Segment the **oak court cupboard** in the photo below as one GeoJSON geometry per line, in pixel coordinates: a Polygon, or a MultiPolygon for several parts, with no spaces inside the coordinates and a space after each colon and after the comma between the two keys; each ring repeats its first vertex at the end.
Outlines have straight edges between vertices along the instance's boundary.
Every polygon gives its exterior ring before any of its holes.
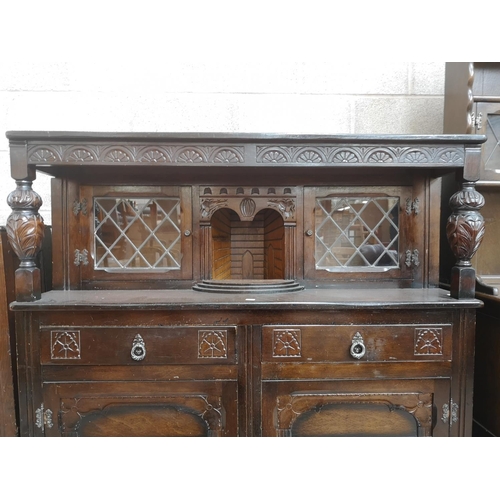
{"type": "Polygon", "coordinates": [[[466,436],[471,434],[475,313],[482,303],[475,298],[475,272],[470,262],[483,237],[482,196],[475,190],[483,135],[310,135],[35,132],[8,131],[14,189],[7,200],[13,211],[6,222],[9,241],[21,261],[16,273],[16,300],[10,305],[15,314],[21,436],[466,436]],[[38,170],[52,176],[52,288],[43,293],[36,257],[43,243],[44,225],[38,211],[43,201],[31,186],[38,170]],[[452,266],[450,291],[439,288],[439,257],[441,177],[452,172],[460,181],[460,188],[451,198],[446,233],[457,262],[452,266]]]}

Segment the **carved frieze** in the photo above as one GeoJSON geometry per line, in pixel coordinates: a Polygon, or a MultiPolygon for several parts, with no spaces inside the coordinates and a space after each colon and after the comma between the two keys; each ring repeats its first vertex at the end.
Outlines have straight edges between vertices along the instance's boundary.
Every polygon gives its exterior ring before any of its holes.
{"type": "Polygon", "coordinates": [[[205,222],[209,221],[214,212],[222,208],[229,208],[238,214],[241,220],[252,221],[256,213],[264,209],[270,208],[279,212],[284,220],[291,223],[295,222],[296,200],[295,188],[285,187],[237,187],[205,186],[199,191],[204,194],[200,200],[200,210],[201,220],[205,222]],[[276,198],[277,195],[283,194],[284,198],[276,198]],[[226,196],[224,198],[220,197],[222,195],[226,196]]]}
{"type": "Polygon", "coordinates": [[[28,148],[28,162],[36,164],[78,163],[83,164],[99,163],[142,164],[146,163],[163,164],[240,164],[244,162],[244,145],[228,146],[172,144],[159,144],[155,146],[133,145],[118,144],[102,146],[95,144],[69,145],[58,144],[50,145],[35,145],[28,148]]]}
{"type": "Polygon", "coordinates": [[[111,144],[55,144],[31,145],[28,149],[28,163],[33,164],[49,164],[72,163],[88,164],[97,163],[143,164],[147,163],[160,164],[223,164],[314,165],[340,165],[345,163],[372,166],[376,164],[404,165],[410,163],[433,165],[464,165],[464,148],[460,146],[417,146],[413,145],[391,146],[375,146],[359,144],[347,145],[316,145],[300,144],[292,146],[283,144],[270,144],[252,146],[243,144],[227,145],[172,143],[159,143],[155,146],[139,144],[122,143],[118,142],[111,144]]]}
{"type": "Polygon", "coordinates": [[[446,147],[422,147],[364,146],[360,145],[344,146],[310,146],[265,145],[257,147],[256,162],[264,164],[306,164],[329,165],[350,163],[351,164],[402,164],[415,163],[440,165],[445,164],[459,165],[464,163],[464,155],[463,148],[450,146],[446,147]]]}

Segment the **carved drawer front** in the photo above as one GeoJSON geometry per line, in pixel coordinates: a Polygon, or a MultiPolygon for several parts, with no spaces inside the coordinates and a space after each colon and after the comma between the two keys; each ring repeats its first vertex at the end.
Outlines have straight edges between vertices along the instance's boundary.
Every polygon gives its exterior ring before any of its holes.
{"type": "Polygon", "coordinates": [[[48,327],[41,330],[41,364],[88,365],[188,364],[236,364],[235,341],[236,327],[199,326],[201,327],[124,328],[48,327]]]}
{"type": "Polygon", "coordinates": [[[400,361],[409,360],[413,361],[426,360],[447,361],[451,360],[451,324],[410,324],[386,325],[276,325],[263,327],[263,361],[268,362],[371,362],[400,361]]]}

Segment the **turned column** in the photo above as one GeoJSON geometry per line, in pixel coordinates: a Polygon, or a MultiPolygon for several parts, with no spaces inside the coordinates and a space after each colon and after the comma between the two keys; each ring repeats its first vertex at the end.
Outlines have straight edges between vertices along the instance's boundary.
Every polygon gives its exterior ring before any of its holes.
{"type": "Polygon", "coordinates": [[[26,302],[34,301],[41,299],[41,281],[40,270],[36,264],[36,257],[41,248],[44,232],[44,222],[38,211],[42,204],[42,199],[32,188],[32,180],[16,180],[17,187],[6,199],[12,211],[7,220],[6,227],[9,242],[20,261],[20,266],[15,273],[16,300],[26,302]]]}
{"type": "Polygon", "coordinates": [[[476,279],[475,270],[472,266],[470,261],[478,249],[484,236],[485,227],[484,220],[479,211],[484,205],[485,201],[483,196],[475,188],[475,182],[467,182],[462,183],[462,190],[454,194],[450,199],[450,206],[453,211],[447,221],[446,230],[448,241],[457,260],[451,274],[451,296],[458,299],[475,298],[475,283],[476,279]]]}

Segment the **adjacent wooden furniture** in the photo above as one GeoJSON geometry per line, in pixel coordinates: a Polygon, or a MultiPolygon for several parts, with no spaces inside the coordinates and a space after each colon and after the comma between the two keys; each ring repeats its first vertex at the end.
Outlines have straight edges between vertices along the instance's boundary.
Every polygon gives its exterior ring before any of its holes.
{"type": "MultiPolygon", "coordinates": [[[[500,394],[498,383],[500,376],[500,359],[498,355],[500,344],[500,299],[497,292],[500,287],[500,260],[498,256],[498,245],[500,230],[500,62],[483,62],[463,63],[458,62],[446,64],[444,132],[449,133],[477,133],[486,134],[487,140],[482,147],[477,188],[486,201],[481,211],[485,221],[486,233],[480,249],[473,258],[472,262],[478,274],[477,297],[484,301],[486,307],[478,312],[477,323],[476,366],[474,409],[475,434],[500,436],[500,418],[498,410],[500,403],[500,394]]],[[[448,193],[454,189],[455,185],[451,183],[448,193]]]]}
{"type": "Polygon", "coordinates": [[[11,244],[22,262],[16,273],[16,326],[21,436],[462,436],[471,435],[475,311],[482,303],[475,298],[475,272],[469,263],[483,237],[482,198],[474,189],[483,136],[326,136],[9,132],[13,177],[18,185],[8,199],[12,212],[7,225],[11,244]],[[53,290],[42,292],[35,256],[42,242],[43,222],[37,211],[42,201],[30,186],[37,170],[52,174],[53,290]],[[463,183],[453,196],[446,232],[455,256],[450,291],[438,288],[441,176],[453,172],[463,183]]]}
{"type": "Polygon", "coordinates": [[[14,329],[13,315],[9,313],[9,303],[15,299],[13,295],[14,288],[13,277],[13,261],[12,254],[9,255],[9,246],[6,236],[5,228],[0,227],[0,436],[11,437],[17,435],[16,411],[14,383],[11,349],[15,350],[14,340],[11,336],[14,329]]]}
{"type": "MultiPolygon", "coordinates": [[[[0,230],[0,356],[0,436],[6,436],[10,437],[18,435],[17,372],[16,344],[15,335],[15,320],[14,313],[9,308],[9,304],[16,299],[15,286],[15,272],[20,263],[8,240],[6,228],[1,225],[0,230]]],[[[52,288],[51,281],[52,268],[51,263],[52,257],[51,246],[51,228],[46,226],[42,248],[37,256],[36,265],[41,271],[42,280],[41,284],[43,292],[52,288]]]]}

